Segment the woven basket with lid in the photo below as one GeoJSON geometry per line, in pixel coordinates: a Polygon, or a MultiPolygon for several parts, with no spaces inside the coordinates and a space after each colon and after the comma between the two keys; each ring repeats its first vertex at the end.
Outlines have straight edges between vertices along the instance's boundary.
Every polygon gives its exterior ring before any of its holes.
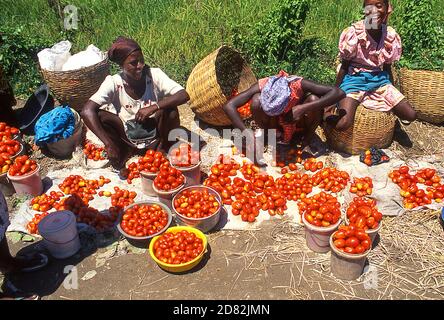
{"type": "Polygon", "coordinates": [[[399,69],[399,77],[401,90],[417,112],[418,119],[435,124],[440,124],[444,122],[444,72],[440,72],[419,70],[412,70],[404,68],[399,69]]]}
{"type": "Polygon", "coordinates": [[[53,92],[58,101],[62,104],[67,104],[78,112],[81,112],[82,108],[92,95],[96,93],[102,83],[110,72],[109,70],[110,66],[108,58],[94,65],[76,70],[66,71],[52,71],[41,69],[41,72],[45,81],[53,92]]]}
{"type": "Polygon", "coordinates": [[[367,109],[361,105],[359,105],[356,112],[353,126],[344,131],[337,131],[326,125],[324,125],[324,130],[328,143],[334,150],[351,154],[358,154],[372,147],[381,148],[387,148],[392,143],[394,134],[396,119],[392,112],[384,112],[371,110],[367,109]]]}
{"type": "Polygon", "coordinates": [[[235,89],[240,93],[250,88],[257,80],[251,69],[242,57],[239,52],[227,46],[221,46],[197,64],[191,73],[187,82],[186,89],[190,96],[189,105],[198,118],[209,124],[217,126],[224,126],[232,124],[230,120],[225,113],[222,107],[232,95],[233,89],[235,89]]]}

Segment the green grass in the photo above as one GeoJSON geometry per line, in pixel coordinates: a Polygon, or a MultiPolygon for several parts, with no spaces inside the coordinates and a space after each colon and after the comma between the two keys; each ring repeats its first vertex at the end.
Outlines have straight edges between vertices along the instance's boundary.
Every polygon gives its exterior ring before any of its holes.
{"type": "MultiPolygon", "coordinates": [[[[79,8],[80,21],[79,30],[67,34],[74,45],[74,51],[82,50],[92,43],[105,51],[117,36],[124,35],[132,37],[140,43],[144,51],[146,59],[149,64],[163,68],[172,77],[184,85],[194,65],[222,44],[230,44],[233,30],[246,31],[249,25],[268,13],[280,0],[113,0],[0,0],[1,13],[0,18],[0,26],[24,26],[24,33],[30,37],[40,37],[52,43],[64,39],[63,23],[56,6],[51,7],[49,3],[58,3],[62,8],[67,4],[73,4],[79,8]]],[[[340,32],[362,15],[362,0],[313,0],[313,5],[304,30],[304,36],[316,36],[326,39],[329,46],[336,47],[340,32]]],[[[444,0],[436,0],[436,18],[444,22],[444,0]]],[[[393,0],[395,10],[391,22],[396,28],[398,12],[402,11],[402,0],[393,0]]]]}

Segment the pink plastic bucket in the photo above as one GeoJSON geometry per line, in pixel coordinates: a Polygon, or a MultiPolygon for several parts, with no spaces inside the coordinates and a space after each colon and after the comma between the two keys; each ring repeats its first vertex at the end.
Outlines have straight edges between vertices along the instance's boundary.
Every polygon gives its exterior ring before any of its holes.
{"type": "Polygon", "coordinates": [[[10,176],[8,172],[7,178],[11,181],[17,194],[21,195],[22,194],[29,194],[35,196],[40,196],[43,192],[43,185],[42,180],[39,173],[40,167],[41,166],[37,165],[37,169],[35,171],[22,176],[10,176]]]}
{"type": "Polygon", "coordinates": [[[329,240],[332,252],[331,255],[331,261],[330,265],[332,274],[336,277],[343,280],[355,280],[360,277],[363,272],[364,267],[367,259],[367,255],[370,253],[371,249],[361,254],[348,254],[341,251],[336,248],[333,243],[333,237],[331,236],[329,240]]]}
{"type": "Polygon", "coordinates": [[[306,216],[302,215],[302,220],[305,226],[305,231],[306,241],[308,248],[315,252],[320,253],[326,253],[330,251],[330,236],[334,233],[341,223],[341,219],[334,225],[327,227],[319,227],[312,225],[306,221],[305,217],[306,216]]]}

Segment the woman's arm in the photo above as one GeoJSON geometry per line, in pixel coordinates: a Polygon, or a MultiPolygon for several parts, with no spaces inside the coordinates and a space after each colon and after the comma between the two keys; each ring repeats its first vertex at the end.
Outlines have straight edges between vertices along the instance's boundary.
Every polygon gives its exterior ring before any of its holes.
{"type": "MultiPolygon", "coordinates": [[[[179,106],[186,103],[190,98],[188,93],[183,89],[172,95],[168,96],[161,100],[156,103],[162,111],[162,109],[167,109],[179,106]]],[[[136,121],[141,123],[145,121],[153,114],[158,110],[158,108],[155,104],[150,106],[140,109],[136,115],[135,118],[136,121]]]]}
{"type": "Polygon", "coordinates": [[[115,144],[109,137],[102,125],[98,115],[100,105],[90,100],[89,99],[83,108],[81,115],[84,122],[91,131],[104,143],[105,149],[107,151],[108,157],[111,161],[118,161],[119,152],[118,148],[115,144]]]}
{"type": "Polygon", "coordinates": [[[392,70],[392,64],[384,64],[383,69],[384,71],[388,72],[390,81],[394,86],[394,80],[392,70]]]}
{"type": "Polygon", "coordinates": [[[239,129],[243,132],[246,128],[245,125],[238,112],[237,109],[248,102],[255,94],[260,93],[259,85],[257,84],[252,85],[249,89],[243,92],[229,100],[223,107],[223,109],[231,121],[234,127],[239,129]]]}
{"type": "Polygon", "coordinates": [[[337,75],[335,86],[339,88],[345,76],[348,72],[349,67],[350,65],[350,61],[342,59],[341,66],[337,75]]]}
{"type": "Polygon", "coordinates": [[[301,85],[304,92],[309,92],[319,97],[319,99],[314,101],[302,104],[294,107],[292,111],[294,120],[298,119],[304,114],[311,111],[317,111],[329,106],[333,105],[344,98],[346,96],[344,92],[340,89],[336,87],[322,85],[311,81],[303,79],[301,85]]]}

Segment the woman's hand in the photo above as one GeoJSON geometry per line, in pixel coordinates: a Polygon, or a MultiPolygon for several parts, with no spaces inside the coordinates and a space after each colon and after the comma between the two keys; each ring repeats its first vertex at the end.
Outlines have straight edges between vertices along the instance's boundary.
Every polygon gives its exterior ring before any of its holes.
{"type": "Polygon", "coordinates": [[[151,115],[153,115],[159,108],[155,105],[150,105],[150,106],[139,109],[135,117],[135,119],[138,123],[142,123],[149,119],[151,115]]]}

